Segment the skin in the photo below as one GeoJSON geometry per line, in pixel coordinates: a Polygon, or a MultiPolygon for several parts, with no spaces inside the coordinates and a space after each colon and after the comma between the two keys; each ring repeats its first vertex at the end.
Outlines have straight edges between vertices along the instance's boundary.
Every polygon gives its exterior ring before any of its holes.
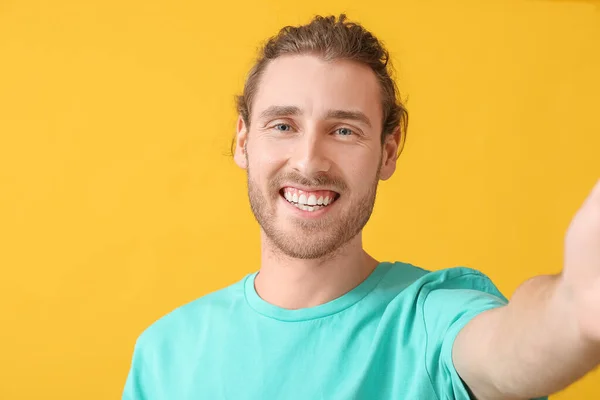
{"type": "Polygon", "coordinates": [[[457,371],[469,386],[478,399],[495,400],[529,399],[558,392],[576,381],[600,364],[600,180],[572,221],[565,238],[564,265],[561,274],[534,277],[521,285],[514,294],[508,306],[482,313],[471,321],[459,334],[453,348],[453,358],[457,371]]]}
{"type": "MultiPolygon", "coordinates": [[[[379,87],[374,74],[368,67],[349,61],[324,62],[314,55],[281,57],[271,62],[264,73],[252,107],[249,126],[238,118],[235,163],[247,170],[250,204],[261,229],[262,258],[260,271],[255,282],[257,292],[267,302],[288,309],[312,307],[335,299],[357,286],[373,271],[379,262],[362,249],[362,230],[371,215],[378,181],[390,178],[395,170],[399,139],[398,130],[381,142],[382,113],[379,87]],[[326,189],[338,192],[340,197],[323,212],[312,214],[298,211],[281,196],[280,191],[285,185],[304,189],[326,189]]],[[[477,399],[493,400],[522,399],[545,396],[560,390],[577,380],[600,363],[600,181],[573,220],[566,237],[564,269],[560,275],[539,276],[526,281],[515,293],[507,306],[483,312],[461,330],[453,347],[453,359],[457,371],[477,399]]]]}
{"type": "Polygon", "coordinates": [[[371,273],[378,263],[362,248],[362,229],[371,215],[378,181],[390,178],[395,170],[399,136],[397,132],[387,136],[385,143],[381,144],[382,115],[380,89],[375,76],[368,67],[351,61],[326,62],[315,56],[282,56],[269,64],[265,71],[256,94],[248,127],[240,117],[237,126],[235,162],[248,171],[248,189],[252,209],[261,227],[262,253],[261,268],[255,283],[259,295],[272,304],[291,309],[314,306],[335,299],[355,287],[371,273]],[[301,215],[281,197],[280,190],[284,185],[304,189],[329,189],[339,193],[339,198],[316,218],[301,215]]]}

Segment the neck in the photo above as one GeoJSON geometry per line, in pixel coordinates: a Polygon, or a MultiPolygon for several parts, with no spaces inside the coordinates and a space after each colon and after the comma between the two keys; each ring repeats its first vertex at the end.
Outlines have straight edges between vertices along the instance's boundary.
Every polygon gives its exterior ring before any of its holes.
{"type": "Polygon", "coordinates": [[[274,305],[287,309],[296,309],[312,307],[326,303],[339,297],[356,287],[370,275],[379,263],[362,249],[362,234],[358,235],[335,252],[333,256],[320,259],[308,260],[291,258],[278,251],[263,232],[261,236],[262,242],[261,266],[260,271],[255,280],[255,287],[257,292],[262,299],[274,305]]]}

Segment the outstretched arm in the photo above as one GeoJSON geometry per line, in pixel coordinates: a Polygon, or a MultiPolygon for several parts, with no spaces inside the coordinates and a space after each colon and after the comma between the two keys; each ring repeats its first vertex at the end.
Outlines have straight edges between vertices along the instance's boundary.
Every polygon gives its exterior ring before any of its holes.
{"type": "Polygon", "coordinates": [[[529,280],[520,286],[507,306],[486,311],[473,319],[458,335],[453,348],[453,361],[459,374],[478,400],[497,400],[528,399],[552,394],[570,385],[600,364],[600,180],[573,220],[566,236],[564,267],[560,275],[539,276],[529,280]]]}

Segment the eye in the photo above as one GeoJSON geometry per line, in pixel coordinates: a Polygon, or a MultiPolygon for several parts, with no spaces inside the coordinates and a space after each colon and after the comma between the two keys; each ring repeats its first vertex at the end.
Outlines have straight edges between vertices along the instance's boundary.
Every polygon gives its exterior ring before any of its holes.
{"type": "Polygon", "coordinates": [[[292,129],[291,125],[283,123],[280,123],[273,126],[274,129],[283,132],[288,132],[292,130],[292,129]]]}
{"type": "Polygon", "coordinates": [[[344,136],[349,136],[355,133],[350,129],[345,127],[341,127],[343,128],[338,128],[336,131],[339,135],[344,136]]]}

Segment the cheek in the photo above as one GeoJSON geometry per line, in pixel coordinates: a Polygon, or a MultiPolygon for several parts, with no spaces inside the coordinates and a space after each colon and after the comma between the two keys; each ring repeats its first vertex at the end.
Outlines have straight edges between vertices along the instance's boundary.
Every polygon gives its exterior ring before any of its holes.
{"type": "Polygon", "coordinates": [[[367,186],[370,187],[374,180],[380,165],[380,155],[373,152],[363,151],[365,152],[355,152],[351,154],[347,152],[337,163],[347,184],[355,191],[363,191],[367,186]]]}
{"type": "Polygon", "coordinates": [[[262,191],[268,190],[268,184],[278,172],[285,161],[282,156],[281,152],[274,151],[273,149],[266,146],[253,146],[255,147],[248,146],[248,172],[250,177],[256,184],[260,186],[262,191]]]}
{"type": "Polygon", "coordinates": [[[289,150],[285,148],[280,144],[275,141],[271,141],[265,138],[257,138],[249,142],[247,149],[250,161],[254,164],[259,165],[263,168],[267,168],[281,164],[282,161],[289,150]]]}
{"type": "Polygon", "coordinates": [[[280,169],[281,163],[277,158],[273,157],[268,157],[264,155],[258,159],[249,158],[249,169],[251,177],[256,180],[264,183],[269,180],[273,178],[273,176],[277,174],[280,169]]]}

